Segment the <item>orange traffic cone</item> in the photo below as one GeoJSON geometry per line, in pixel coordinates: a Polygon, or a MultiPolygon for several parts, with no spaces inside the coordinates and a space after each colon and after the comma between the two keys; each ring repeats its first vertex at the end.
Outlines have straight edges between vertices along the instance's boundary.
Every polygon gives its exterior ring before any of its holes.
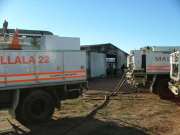
{"type": "Polygon", "coordinates": [[[21,47],[19,43],[19,35],[18,30],[15,30],[14,37],[13,35],[12,43],[10,48],[13,49],[17,50],[21,49],[21,47]]]}

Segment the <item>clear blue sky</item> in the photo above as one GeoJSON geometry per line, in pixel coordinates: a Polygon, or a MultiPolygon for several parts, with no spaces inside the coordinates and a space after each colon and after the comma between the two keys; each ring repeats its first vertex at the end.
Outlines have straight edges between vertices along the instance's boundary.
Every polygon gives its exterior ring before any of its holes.
{"type": "Polygon", "coordinates": [[[180,0],[0,0],[0,23],[3,23],[3,20],[6,16],[8,19],[10,28],[31,29],[35,29],[48,30],[52,32],[61,36],[65,36],[80,37],[82,45],[90,44],[105,43],[110,42],[122,49],[128,52],[131,49],[136,49],[143,46],[152,45],[180,45],[180,0]]]}

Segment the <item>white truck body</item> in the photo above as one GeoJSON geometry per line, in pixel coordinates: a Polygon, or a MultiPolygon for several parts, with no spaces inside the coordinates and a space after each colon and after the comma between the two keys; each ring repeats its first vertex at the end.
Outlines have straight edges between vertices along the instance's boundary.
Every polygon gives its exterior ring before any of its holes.
{"type": "Polygon", "coordinates": [[[139,50],[135,50],[131,51],[131,52],[128,58],[129,63],[128,68],[131,64],[132,69],[130,70],[145,70],[147,74],[156,74],[160,73],[160,74],[164,73],[168,74],[170,71],[170,65],[169,56],[172,50],[178,50],[180,47],[179,48],[171,47],[159,47],[161,48],[156,47],[152,47],[151,50],[142,50],[144,49],[139,50]],[[145,55],[145,69],[142,68],[142,55],[145,55]]]}
{"type": "Polygon", "coordinates": [[[44,50],[55,50],[53,49],[60,50],[80,50],[80,38],[72,37],[60,37],[56,35],[45,35],[47,36],[42,36],[41,39],[41,48],[39,49],[44,50]]]}
{"type": "Polygon", "coordinates": [[[67,99],[71,99],[79,97],[82,93],[84,89],[87,89],[86,60],[86,53],[80,50],[80,38],[68,37],[61,37],[54,35],[50,32],[42,31],[25,30],[21,30],[22,33],[18,34],[18,30],[15,34],[9,33],[4,35],[0,34],[0,109],[8,108],[11,114],[16,117],[16,119],[22,122],[40,122],[45,121],[50,119],[54,111],[55,107],[60,108],[61,101],[67,99]]]}
{"type": "Polygon", "coordinates": [[[154,86],[156,78],[163,78],[167,76],[168,78],[170,71],[170,54],[172,51],[180,49],[180,47],[175,46],[169,47],[162,47],[155,46],[151,47],[146,47],[142,48],[139,50],[132,50],[128,58],[130,60],[128,60],[129,62],[127,75],[126,75],[130,83],[137,86],[138,85],[143,85],[143,86],[147,85],[152,84],[150,90],[154,86]]]}
{"type": "Polygon", "coordinates": [[[148,54],[147,52],[146,59],[146,73],[149,74],[168,74],[170,71],[169,55],[168,53],[158,52],[149,52],[148,54]]]}
{"type": "Polygon", "coordinates": [[[179,49],[180,47],[178,46],[152,46],[152,51],[166,52],[173,52],[179,49]]]}
{"type": "Polygon", "coordinates": [[[140,50],[135,50],[131,51],[129,56],[128,59],[130,60],[127,60],[129,65],[126,67],[131,67],[133,71],[134,70],[141,70],[142,68],[141,69],[142,58],[141,60],[142,51],[140,50]]]}
{"type": "Polygon", "coordinates": [[[0,54],[0,89],[11,87],[16,86],[14,87],[22,86],[26,86],[41,85],[49,83],[49,84],[56,83],[65,83],[71,81],[85,81],[86,79],[86,56],[85,52],[77,51],[55,51],[25,50],[6,50],[2,51],[1,49],[0,54]]]}

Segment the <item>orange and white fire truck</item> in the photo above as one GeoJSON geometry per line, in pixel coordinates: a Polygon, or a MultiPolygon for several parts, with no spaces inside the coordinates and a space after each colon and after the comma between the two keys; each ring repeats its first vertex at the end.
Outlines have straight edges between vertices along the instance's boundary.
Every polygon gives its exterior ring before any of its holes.
{"type": "Polygon", "coordinates": [[[60,106],[60,101],[65,99],[76,98],[81,94],[83,88],[87,88],[86,73],[86,55],[84,51],[80,51],[80,39],[71,37],[61,37],[54,35],[50,32],[46,31],[20,30],[16,31],[12,29],[8,29],[8,33],[1,34],[0,37],[0,109],[8,108],[11,114],[15,116],[19,121],[24,122],[40,122],[51,118],[55,108],[60,106]]]}

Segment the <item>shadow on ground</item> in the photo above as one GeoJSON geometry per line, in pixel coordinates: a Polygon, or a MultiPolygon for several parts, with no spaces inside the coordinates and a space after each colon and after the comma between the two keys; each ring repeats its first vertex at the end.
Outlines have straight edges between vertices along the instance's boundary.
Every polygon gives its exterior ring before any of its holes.
{"type": "Polygon", "coordinates": [[[121,135],[119,134],[126,135],[149,135],[142,130],[144,129],[138,129],[134,127],[127,126],[119,124],[119,125],[113,122],[108,122],[95,119],[93,118],[78,117],[74,118],[64,118],[57,120],[52,120],[46,123],[28,126],[28,127],[30,130],[30,132],[24,134],[29,135],[96,135],[121,135]]]}
{"type": "Polygon", "coordinates": [[[89,90],[92,90],[103,91],[101,90],[106,91],[112,91],[115,87],[119,81],[120,79],[120,77],[114,77],[112,78],[96,78],[92,79],[88,82],[89,88],[89,90]]]}

